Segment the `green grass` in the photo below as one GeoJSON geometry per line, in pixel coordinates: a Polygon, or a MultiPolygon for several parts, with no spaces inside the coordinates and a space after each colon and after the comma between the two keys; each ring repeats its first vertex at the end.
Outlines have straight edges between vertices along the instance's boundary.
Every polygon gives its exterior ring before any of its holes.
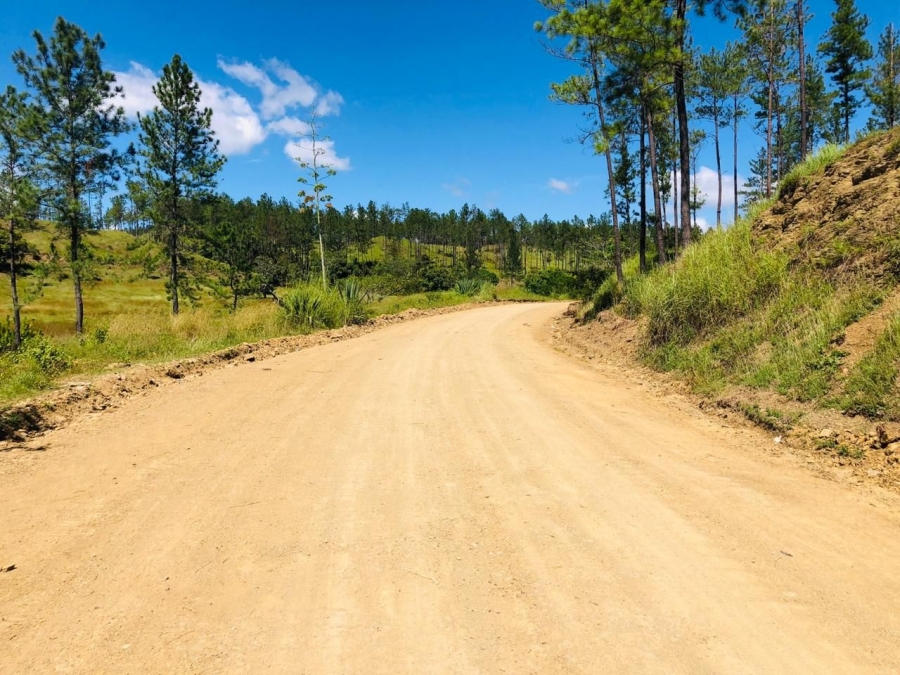
{"type": "Polygon", "coordinates": [[[761,249],[753,243],[749,222],[742,221],[725,231],[708,233],[698,244],[687,249],[675,264],[662,267],[634,280],[626,289],[625,298],[626,311],[631,315],[645,314],[649,319],[648,334],[650,345],[657,346],[668,344],[686,345],[705,332],[722,327],[761,306],[778,291],[787,273],[787,258],[780,254],[761,249]]]}
{"type": "Polygon", "coordinates": [[[274,302],[260,302],[246,306],[233,313],[208,308],[185,312],[173,318],[165,307],[137,313],[125,313],[112,317],[108,321],[92,320],[87,323],[85,336],[54,338],[39,334],[28,340],[21,352],[0,354],[0,402],[11,402],[52,387],[60,378],[103,372],[111,364],[160,362],[199,355],[245,342],[253,342],[302,331],[284,322],[274,302]]]}
{"type": "MultiPolygon", "coordinates": [[[[83,286],[85,315],[89,320],[105,321],[121,313],[151,311],[168,306],[164,279],[146,274],[143,260],[159,251],[156,245],[140,240],[125,232],[104,231],[88,237],[94,255],[83,286]]],[[[60,337],[72,334],[74,329],[74,292],[71,279],[64,270],[52,264],[48,259],[52,241],[59,251],[66,245],[61,239],[54,240],[54,233],[47,223],[43,229],[26,235],[26,240],[31,247],[41,252],[48,274],[44,278],[34,274],[20,278],[20,298],[31,298],[22,311],[23,318],[42,331],[60,337]]],[[[8,283],[1,283],[0,288],[0,317],[6,314],[10,305],[10,291],[8,283]]],[[[207,294],[201,299],[210,301],[213,297],[207,294]]]]}
{"type": "Polygon", "coordinates": [[[900,419],[900,396],[898,396],[897,381],[900,370],[900,313],[894,315],[877,341],[874,350],[863,358],[853,369],[846,379],[842,396],[834,402],[850,414],[860,414],[872,418],[900,419]]]}
{"type": "Polygon", "coordinates": [[[791,265],[787,254],[760,246],[753,238],[751,220],[759,210],[726,231],[710,233],[686,251],[678,261],[641,276],[629,278],[621,305],[629,316],[647,316],[647,331],[642,350],[645,360],[656,369],[678,372],[699,394],[714,395],[735,384],[776,391],[795,400],[824,402],[839,380],[843,355],[837,342],[846,327],[867,314],[883,300],[885,289],[867,278],[828,281],[813,268],[791,265]]]}

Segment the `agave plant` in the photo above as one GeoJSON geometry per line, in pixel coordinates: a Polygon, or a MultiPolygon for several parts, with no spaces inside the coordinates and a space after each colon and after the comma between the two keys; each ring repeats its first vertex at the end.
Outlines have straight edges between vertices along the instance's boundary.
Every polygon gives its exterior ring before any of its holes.
{"type": "Polygon", "coordinates": [[[455,289],[459,294],[467,296],[474,296],[481,291],[483,283],[480,279],[469,278],[467,279],[462,279],[456,282],[455,289]]]}

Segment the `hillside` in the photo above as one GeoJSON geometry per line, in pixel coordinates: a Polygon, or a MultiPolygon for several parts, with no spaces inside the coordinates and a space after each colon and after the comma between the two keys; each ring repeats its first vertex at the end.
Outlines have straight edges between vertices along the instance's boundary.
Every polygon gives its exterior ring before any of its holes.
{"type": "Polygon", "coordinates": [[[581,311],[582,323],[568,334],[579,352],[593,356],[617,350],[628,352],[654,370],[666,372],[724,415],[734,411],[819,458],[900,487],[900,196],[900,129],[873,135],[844,150],[830,146],[797,167],[783,181],[776,200],[759,206],[743,221],[721,233],[710,233],[677,261],[643,276],[631,275],[620,302],[609,312],[610,293],[604,289],[581,311]]]}
{"type": "Polygon", "coordinates": [[[853,145],[820,171],[801,168],[784,180],[775,203],[755,219],[752,225],[754,236],[767,245],[788,252],[794,264],[805,264],[819,270],[828,278],[838,280],[847,276],[862,275],[889,286],[895,284],[900,270],[900,130],[885,134],[876,134],[853,145]]]}
{"type": "MultiPolygon", "coordinates": [[[[106,230],[89,236],[92,258],[85,290],[85,314],[88,322],[96,325],[123,311],[135,312],[165,309],[167,304],[164,280],[155,272],[149,271],[145,263],[160,254],[159,247],[152,243],[135,237],[127,232],[106,230]]],[[[52,238],[52,224],[44,223],[40,230],[27,234],[25,238],[31,251],[27,273],[21,280],[20,295],[31,299],[22,310],[23,319],[32,322],[35,328],[52,335],[71,334],[74,310],[72,283],[67,273],[54,264],[54,251],[65,244],[52,238]]],[[[10,291],[8,281],[4,276],[0,289],[0,319],[8,315],[10,306],[10,291]]]]}

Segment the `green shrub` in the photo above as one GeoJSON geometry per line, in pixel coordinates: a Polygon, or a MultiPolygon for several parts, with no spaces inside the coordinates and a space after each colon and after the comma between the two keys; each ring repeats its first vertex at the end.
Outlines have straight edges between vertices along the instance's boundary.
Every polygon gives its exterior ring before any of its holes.
{"type": "Polygon", "coordinates": [[[36,334],[23,343],[22,349],[19,355],[19,359],[27,359],[33,362],[43,374],[50,376],[60,375],[71,368],[73,363],[72,357],[61,347],[55,343],[48,337],[41,334],[36,334]]]}
{"type": "MultiPolygon", "coordinates": [[[[15,342],[15,332],[12,317],[7,316],[4,322],[0,324],[0,354],[7,352],[13,351],[15,342]]],[[[24,342],[36,336],[37,332],[29,321],[24,321],[21,328],[22,340],[24,342]]]]}
{"type": "Polygon", "coordinates": [[[494,273],[483,267],[478,269],[474,277],[484,283],[495,286],[499,284],[499,277],[494,273]]]}
{"type": "Polygon", "coordinates": [[[571,296],[576,293],[577,285],[575,276],[562,270],[554,268],[528,274],[525,279],[525,287],[527,291],[542,296],[548,297],[571,296]]]}
{"type": "Polygon", "coordinates": [[[586,299],[592,298],[612,275],[613,279],[615,277],[608,268],[592,266],[578,270],[574,274],[574,279],[575,293],[579,298],[586,299]]]}
{"type": "Polygon", "coordinates": [[[455,275],[452,268],[445,266],[430,264],[421,268],[419,272],[421,291],[428,292],[445,291],[453,288],[456,281],[455,275]]]}

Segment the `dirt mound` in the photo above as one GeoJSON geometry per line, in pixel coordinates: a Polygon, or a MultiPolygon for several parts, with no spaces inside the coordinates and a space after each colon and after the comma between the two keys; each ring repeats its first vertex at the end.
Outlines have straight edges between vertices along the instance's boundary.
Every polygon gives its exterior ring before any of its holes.
{"type": "Polygon", "coordinates": [[[862,274],[877,279],[893,279],[900,275],[900,129],[887,133],[877,134],[852,146],[836,161],[822,172],[785,183],[774,205],[754,221],[754,233],[769,244],[786,251],[796,263],[807,263],[831,277],[862,274]]]}

